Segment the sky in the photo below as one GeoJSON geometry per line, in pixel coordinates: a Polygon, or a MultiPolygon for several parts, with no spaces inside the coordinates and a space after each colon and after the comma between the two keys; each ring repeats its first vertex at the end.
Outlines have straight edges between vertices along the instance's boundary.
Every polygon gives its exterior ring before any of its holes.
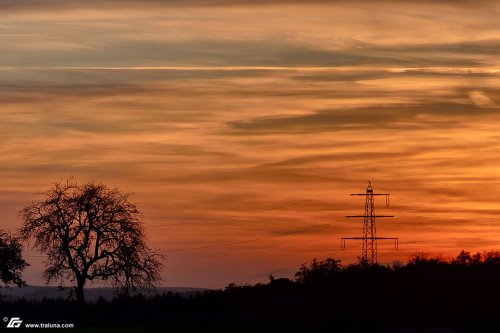
{"type": "MultiPolygon", "coordinates": [[[[360,241],[349,241],[342,251],[340,237],[361,237],[362,220],[348,219],[344,215],[363,214],[364,197],[351,197],[349,193],[364,193],[370,180],[376,193],[391,193],[389,208],[381,197],[376,199],[376,212],[396,217],[376,220],[378,236],[399,237],[399,251],[394,251],[394,243],[379,241],[379,261],[388,263],[421,252],[450,258],[463,249],[473,252],[500,249],[500,113],[500,3],[491,1],[280,1],[70,0],[0,0],[0,227],[13,232],[22,225],[17,211],[55,183],[72,175],[80,184],[94,179],[133,195],[130,199],[140,208],[149,245],[166,254],[162,285],[221,288],[231,282],[252,283],[267,280],[267,273],[290,278],[303,262],[330,257],[352,264],[361,253],[360,241]]],[[[43,254],[27,248],[25,256],[30,265],[23,276],[31,284],[42,284],[43,254]]]]}

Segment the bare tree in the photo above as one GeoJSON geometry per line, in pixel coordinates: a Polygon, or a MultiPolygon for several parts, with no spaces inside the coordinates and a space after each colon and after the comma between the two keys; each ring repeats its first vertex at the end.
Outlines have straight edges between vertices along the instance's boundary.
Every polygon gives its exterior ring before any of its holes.
{"type": "Polygon", "coordinates": [[[16,237],[5,231],[0,231],[0,279],[4,285],[11,285],[24,286],[26,285],[25,281],[21,279],[21,273],[28,265],[22,256],[22,246],[20,240],[16,237]]]}
{"type": "Polygon", "coordinates": [[[87,282],[96,280],[109,281],[124,294],[135,288],[152,288],[160,281],[161,255],[152,251],[146,244],[142,224],[139,219],[140,214],[135,205],[129,202],[129,194],[123,194],[117,189],[110,189],[101,183],[90,182],[80,186],[70,178],[66,181],[55,183],[51,189],[43,194],[44,198],[27,205],[20,213],[24,221],[20,233],[24,240],[34,239],[33,247],[41,250],[47,254],[48,258],[44,275],[48,282],[68,280],[74,283],[78,305],[84,305],[84,287],[87,282]]]}

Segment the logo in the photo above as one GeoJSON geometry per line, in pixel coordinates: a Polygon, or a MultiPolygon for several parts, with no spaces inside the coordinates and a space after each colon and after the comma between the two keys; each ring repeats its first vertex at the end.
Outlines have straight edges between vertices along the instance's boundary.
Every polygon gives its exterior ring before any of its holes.
{"type": "Polygon", "coordinates": [[[19,317],[12,317],[6,327],[9,328],[19,328],[21,326],[22,322],[19,317]]]}

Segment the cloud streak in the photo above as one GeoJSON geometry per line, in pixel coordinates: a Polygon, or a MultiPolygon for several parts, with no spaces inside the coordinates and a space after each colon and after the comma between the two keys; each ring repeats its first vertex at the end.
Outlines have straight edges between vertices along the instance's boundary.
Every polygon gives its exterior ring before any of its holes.
{"type": "MultiPolygon", "coordinates": [[[[359,243],[343,253],[338,245],[340,236],[360,235],[360,223],[345,220],[344,215],[363,212],[363,202],[349,197],[348,193],[364,191],[367,180],[372,180],[376,190],[393,193],[393,211],[377,201],[377,209],[397,215],[395,223],[380,224],[380,234],[401,237],[401,253],[387,252],[387,259],[403,259],[413,251],[426,250],[447,255],[462,250],[486,250],[500,246],[496,217],[500,180],[498,176],[500,77],[498,19],[499,5],[490,2],[368,1],[370,2],[316,1],[305,5],[296,1],[119,1],[84,2],[47,0],[43,1],[0,1],[0,54],[0,208],[5,227],[14,230],[19,224],[16,212],[38,192],[46,190],[50,183],[73,174],[78,180],[96,179],[135,193],[134,200],[143,211],[145,224],[152,246],[167,249],[243,241],[331,222],[330,229],[237,246],[171,254],[165,276],[170,285],[206,286],[224,282],[239,274],[251,274],[330,255],[351,262],[359,255],[359,243]],[[163,225],[216,218],[224,220],[167,227],[163,225]]],[[[41,263],[34,260],[27,280],[38,284],[41,263]]]]}

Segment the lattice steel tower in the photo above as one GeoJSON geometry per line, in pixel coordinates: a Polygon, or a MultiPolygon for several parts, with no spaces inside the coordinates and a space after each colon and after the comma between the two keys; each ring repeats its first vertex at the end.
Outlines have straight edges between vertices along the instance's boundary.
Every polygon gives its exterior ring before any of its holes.
{"type": "Polygon", "coordinates": [[[375,194],[369,181],[366,193],[360,194],[349,194],[352,196],[365,196],[365,215],[357,215],[345,216],[349,218],[364,218],[363,229],[363,237],[355,237],[341,238],[342,249],[345,249],[345,242],[347,239],[362,240],[362,250],[361,263],[365,265],[372,265],[377,263],[377,240],[395,240],[395,248],[397,251],[398,245],[398,238],[390,237],[376,237],[376,223],[375,219],[377,218],[394,217],[391,215],[375,215],[374,196],[385,196],[386,200],[386,206],[389,206],[389,194],[379,193],[375,194]]]}

